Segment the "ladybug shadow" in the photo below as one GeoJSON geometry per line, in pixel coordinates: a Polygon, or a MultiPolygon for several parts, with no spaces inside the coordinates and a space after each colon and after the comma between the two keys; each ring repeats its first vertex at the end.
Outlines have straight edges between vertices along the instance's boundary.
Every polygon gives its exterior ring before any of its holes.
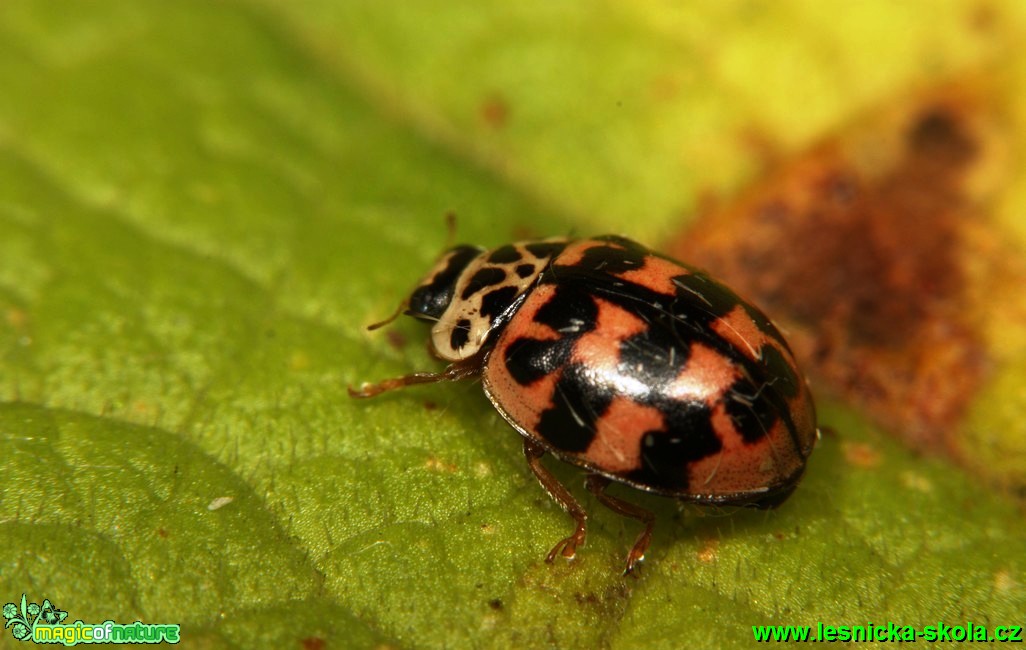
{"type": "Polygon", "coordinates": [[[740,544],[794,542],[825,530],[836,529],[845,518],[839,494],[846,482],[845,477],[837,475],[838,467],[844,470],[839,458],[840,451],[833,441],[822,440],[819,444],[816,458],[794,490],[784,500],[769,508],[752,505],[711,505],[697,504],[652,494],[643,494],[644,506],[656,512],[659,518],[653,542],[656,558],[660,550],[681,552],[680,545],[691,545],[700,564],[708,562],[711,551],[720,544],[735,541],[740,544]]]}
{"type": "MultiPolygon", "coordinates": [[[[809,517],[810,511],[823,513],[823,509],[832,510],[829,504],[830,498],[818,489],[817,482],[803,482],[787,500],[773,508],[737,505],[712,505],[698,504],[671,497],[639,491],[626,486],[613,484],[608,493],[654,513],[656,522],[646,560],[632,575],[639,577],[656,570],[665,560],[675,564],[682,559],[703,564],[712,562],[720,545],[735,541],[741,544],[772,544],[799,539],[811,531],[819,517],[809,517]]],[[[619,516],[605,508],[593,497],[577,487],[583,483],[584,474],[574,468],[555,467],[554,472],[571,487],[589,513],[589,546],[607,548],[607,543],[599,538],[608,538],[616,553],[626,552],[642,528],[636,521],[619,516]]]]}

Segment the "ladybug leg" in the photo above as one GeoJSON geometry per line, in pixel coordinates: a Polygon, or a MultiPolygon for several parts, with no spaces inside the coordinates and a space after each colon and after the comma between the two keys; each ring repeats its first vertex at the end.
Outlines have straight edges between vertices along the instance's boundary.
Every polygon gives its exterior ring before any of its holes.
{"type": "Polygon", "coordinates": [[[530,468],[547,493],[575,520],[576,528],[572,535],[558,542],[547,555],[546,562],[551,563],[558,554],[568,559],[575,558],[577,546],[583,546],[586,538],[586,523],[588,515],[569,491],[542,465],[541,460],[545,452],[544,448],[525,437],[524,442],[524,453],[530,468]]]}
{"type": "Polygon", "coordinates": [[[481,358],[477,356],[453,363],[439,373],[425,372],[420,372],[389,379],[376,383],[364,383],[356,390],[350,385],[347,389],[351,398],[370,398],[382,393],[412,385],[448,381],[457,381],[471,377],[480,373],[482,365],[481,358]]]}
{"type": "Polygon", "coordinates": [[[655,521],[655,515],[651,512],[638,506],[606,494],[604,491],[610,482],[610,478],[597,474],[592,474],[587,477],[586,484],[587,489],[596,496],[599,501],[608,508],[623,516],[635,519],[645,524],[645,528],[636,540],[633,547],[628,555],[624,575],[631,573],[638,562],[644,559],[645,552],[649,545],[655,521]]]}

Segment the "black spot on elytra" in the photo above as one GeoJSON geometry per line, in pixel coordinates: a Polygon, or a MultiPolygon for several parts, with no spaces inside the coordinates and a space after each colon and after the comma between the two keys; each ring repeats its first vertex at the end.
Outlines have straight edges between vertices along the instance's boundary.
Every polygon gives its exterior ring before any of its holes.
{"type": "Polygon", "coordinates": [[[719,452],[723,447],[711,424],[711,414],[707,406],[701,403],[671,403],[665,409],[666,425],[665,430],[649,431],[640,440],[641,468],[631,473],[630,479],[648,486],[669,491],[686,491],[689,487],[689,467],[691,463],[719,452]]]}
{"type": "Polygon", "coordinates": [[[768,372],[768,376],[772,378],[772,387],[788,398],[793,398],[798,395],[800,388],[800,381],[792,366],[778,349],[767,344],[760,349],[762,363],[768,372]]]}
{"type": "Polygon", "coordinates": [[[565,339],[549,340],[541,340],[526,338],[520,338],[510,343],[505,349],[504,362],[508,371],[515,381],[522,385],[530,385],[563,366],[569,358],[573,347],[572,342],[565,339]]]}
{"type": "Polygon", "coordinates": [[[461,295],[461,299],[465,300],[486,288],[500,283],[506,278],[506,274],[505,270],[495,267],[486,267],[477,271],[468,282],[461,295]]]}
{"type": "Polygon", "coordinates": [[[552,405],[542,413],[536,431],[557,449],[570,452],[584,452],[595,435],[595,423],[609,407],[613,396],[611,390],[600,385],[589,376],[587,367],[576,363],[568,363],[576,341],[584,334],[594,329],[598,315],[598,306],[588,287],[577,284],[556,285],[552,297],[536,311],[534,320],[549,327],[561,336],[556,341],[541,341],[530,339],[515,340],[506,354],[507,368],[517,381],[525,383],[536,381],[546,374],[561,371],[552,396],[552,405]]]}
{"type": "Polygon", "coordinates": [[[653,253],[637,242],[620,235],[609,234],[593,238],[597,241],[606,242],[622,249],[635,253],[639,252],[645,255],[650,255],[653,253]]]}
{"type": "MultiPolygon", "coordinates": [[[[665,427],[646,433],[641,443],[641,467],[625,478],[661,491],[687,493],[690,464],[721,451],[722,443],[712,426],[710,408],[705,399],[684,400],[668,397],[668,388],[685,370],[694,344],[700,344],[723,356],[725,362],[735,365],[746,383],[736,383],[722,398],[741,435],[748,441],[759,439],[779,420],[797,446],[798,436],[786,397],[802,390],[786,355],[786,344],[766,346],[760,359],[753,359],[715,331],[714,322],[741,306],[765,334],[780,341],[779,332],[761,312],[741,300],[734,292],[700,272],[684,267],[674,279],[678,287],[672,295],[624,279],[621,274],[643,266],[650,252],[635,243],[613,237],[608,245],[585,250],[579,263],[553,266],[540,280],[554,288],[554,296],[536,312],[535,319],[561,335],[560,343],[529,340],[517,342],[516,354],[507,354],[507,364],[517,381],[528,383],[559,370],[571,357],[577,338],[594,327],[600,300],[623,309],[646,324],[646,329],[619,342],[618,374],[648,388],[643,394],[631,396],[638,404],[654,408],[664,415],[665,427]]],[[[598,381],[573,364],[564,368],[553,396],[553,406],[541,415],[546,430],[537,432],[558,449],[584,451],[594,437],[595,421],[607,409],[619,380],[598,381]]]]}
{"type": "Polygon", "coordinates": [[[585,250],[580,260],[572,267],[578,272],[612,274],[616,275],[640,268],[644,265],[647,254],[646,250],[641,246],[622,238],[617,238],[617,243],[624,241],[634,246],[623,248],[616,246],[596,246],[585,250]]]}
{"type": "Polygon", "coordinates": [[[662,323],[667,326],[651,327],[620,342],[618,371],[622,374],[639,379],[648,386],[659,387],[669,384],[681,373],[690,355],[690,343],[682,337],[676,335],[671,323],[662,323]]]}
{"type": "Polygon", "coordinates": [[[728,389],[725,402],[726,411],[743,440],[747,443],[754,443],[766,436],[777,422],[779,415],[773,403],[767,399],[763,390],[753,384],[749,379],[740,378],[728,389]]]}
{"type": "Polygon", "coordinates": [[[535,273],[535,266],[531,264],[519,264],[515,269],[516,274],[521,278],[525,278],[529,277],[535,273]]]}
{"type": "Polygon", "coordinates": [[[489,319],[489,323],[493,325],[497,322],[498,318],[512,305],[517,296],[517,289],[514,287],[506,287],[494,290],[485,295],[481,300],[480,312],[489,319]]]}
{"type": "Polygon", "coordinates": [[[728,314],[739,304],[744,304],[738,296],[731,290],[702,273],[694,273],[675,276],[672,280],[677,288],[677,297],[683,301],[694,311],[704,312],[707,316],[705,320],[722,317],[728,314]]]}
{"type": "Polygon", "coordinates": [[[569,359],[576,341],[583,334],[594,329],[598,313],[598,308],[593,298],[587,291],[571,286],[557,286],[552,297],[539,308],[535,316],[535,321],[547,326],[561,336],[556,340],[541,340],[526,338],[516,339],[507,346],[504,359],[507,369],[519,384],[528,385],[561,368],[569,359]]]}
{"type": "Polygon", "coordinates": [[[551,298],[536,313],[534,320],[549,327],[557,332],[579,335],[587,331],[591,331],[595,327],[598,314],[598,307],[592,294],[587,287],[574,282],[573,284],[557,285],[551,298]]]}
{"type": "Polygon", "coordinates": [[[674,276],[673,282],[677,288],[676,297],[671,308],[678,319],[694,332],[705,332],[710,346],[733,358],[739,355],[738,351],[731,349],[732,344],[714,333],[713,326],[715,321],[726,316],[735,309],[740,306],[760,331],[780,344],[785,350],[790,351],[787,343],[776,327],[764,313],[752,304],[745,301],[730,289],[701,272],[696,270],[689,274],[674,276]]]}
{"type": "Polygon", "coordinates": [[[518,261],[521,259],[521,255],[513,245],[507,245],[499,248],[490,253],[488,257],[488,262],[496,264],[510,264],[518,261]]]}
{"type": "Polygon", "coordinates": [[[580,364],[573,363],[566,366],[556,384],[552,399],[552,406],[542,413],[536,429],[538,434],[558,450],[569,452],[582,452],[586,450],[595,436],[595,423],[608,409],[613,397],[611,391],[595,384],[586,376],[588,369],[580,364]]]}
{"type": "Polygon", "coordinates": [[[456,324],[450,335],[450,345],[452,349],[457,350],[462,349],[469,339],[471,323],[468,319],[461,319],[456,324]]]}
{"type": "Polygon", "coordinates": [[[466,245],[453,248],[449,251],[446,266],[414,291],[411,295],[407,313],[415,317],[434,319],[440,318],[452,300],[455,289],[455,285],[467,265],[482,252],[480,248],[466,245]]]}
{"type": "Polygon", "coordinates": [[[784,349],[790,352],[791,350],[789,345],[775,325],[772,322],[762,311],[750,303],[742,302],[741,304],[747,314],[762,333],[778,342],[784,349]]]}
{"type": "Polygon", "coordinates": [[[779,419],[782,423],[796,451],[801,454],[806,451],[795,424],[788,399],[797,397],[801,389],[798,378],[791,366],[777,349],[765,345],[761,350],[763,361],[755,363],[745,360],[746,376],[736,381],[726,393],[726,409],[736,428],[746,442],[755,442],[764,437],[779,419]]]}

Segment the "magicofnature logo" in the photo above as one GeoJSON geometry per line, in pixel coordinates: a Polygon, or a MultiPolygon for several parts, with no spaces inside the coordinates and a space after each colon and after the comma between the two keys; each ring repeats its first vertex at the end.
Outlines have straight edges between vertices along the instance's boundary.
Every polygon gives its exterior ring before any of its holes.
{"type": "Polygon", "coordinates": [[[68,613],[57,608],[46,598],[41,605],[34,602],[29,603],[24,593],[19,604],[9,602],[3,606],[3,616],[6,622],[4,628],[10,628],[15,639],[40,643],[60,643],[67,646],[85,643],[178,643],[180,636],[180,624],[146,624],[138,621],[127,624],[119,624],[109,620],[98,624],[88,624],[80,620],[65,624],[68,613]]]}
{"type": "Polygon", "coordinates": [[[8,603],[3,606],[3,616],[6,621],[5,628],[12,628],[12,633],[16,639],[24,641],[31,639],[33,630],[41,620],[44,624],[53,625],[62,623],[67,616],[67,612],[58,609],[52,605],[48,599],[44,600],[42,606],[34,602],[28,603],[24,593],[21,600],[20,608],[14,603],[8,603]]]}

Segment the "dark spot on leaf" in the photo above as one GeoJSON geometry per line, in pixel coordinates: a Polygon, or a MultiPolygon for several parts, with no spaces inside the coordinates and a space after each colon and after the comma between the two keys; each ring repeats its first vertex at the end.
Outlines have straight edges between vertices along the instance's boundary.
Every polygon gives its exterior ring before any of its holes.
{"type": "Polygon", "coordinates": [[[510,109],[508,102],[502,95],[496,94],[492,94],[485,98],[482,102],[479,109],[480,115],[484,122],[489,126],[495,129],[503,128],[509,119],[510,109]]]}
{"type": "Polygon", "coordinates": [[[488,603],[489,607],[493,610],[498,611],[502,610],[504,607],[503,601],[498,598],[493,598],[488,603]]]}
{"type": "Polygon", "coordinates": [[[907,133],[909,158],[914,159],[917,165],[929,165],[935,168],[932,172],[940,174],[960,173],[964,165],[971,161],[977,150],[976,144],[959,120],[959,116],[944,107],[931,107],[923,111],[915,120],[907,133]]]}
{"type": "Polygon", "coordinates": [[[300,641],[304,650],[324,650],[326,647],[326,643],[325,639],[318,637],[306,637],[300,641]]]}
{"type": "MultiPolygon", "coordinates": [[[[631,590],[625,581],[621,580],[607,581],[605,588],[574,591],[572,597],[577,606],[581,610],[580,614],[589,617],[596,617],[600,620],[620,620],[623,616],[631,595],[631,590]]],[[[563,592],[559,606],[564,606],[569,592],[563,592]]]]}
{"type": "Polygon", "coordinates": [[[398,351],[403,349],[408,342],[406,336],[399,331],[392,329],[385,331],[385,338],[390,347],[398,351]]]}
{"type": "Polygon", "coordinates": [[[578,604],[594,604],[599,602],[599,598],[594,592],[590,592],[586,594],[577,591],[574,595],[575,599],[578,604]]]}
{"type": "Polygon", "coordinates": [[[1000,14],[996,8],[988,2],[981,2],[970,10],[969,19],[969,26],[973,29],[987,36],[991,35],[997,25],[1001,24],[1001,19],[1000,14]]]}

